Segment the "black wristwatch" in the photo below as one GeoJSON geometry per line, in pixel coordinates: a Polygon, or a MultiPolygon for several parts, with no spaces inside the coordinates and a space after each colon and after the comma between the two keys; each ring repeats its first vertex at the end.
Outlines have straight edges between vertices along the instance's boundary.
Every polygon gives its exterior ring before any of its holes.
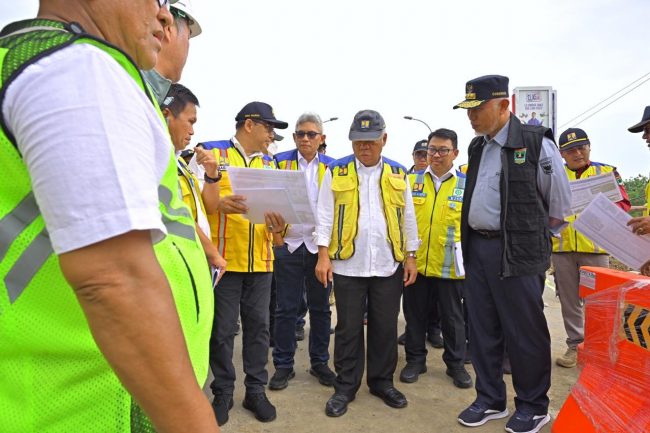
{"type": "Polygon", "coordinates": [[[207,175],[207,173],[204,173],[204,181],[209,184],[213,184],[218,182],[221,180],[222,176],[222,172],[218,170],[218,174],[216,178],[213,178],[207,175]]]}

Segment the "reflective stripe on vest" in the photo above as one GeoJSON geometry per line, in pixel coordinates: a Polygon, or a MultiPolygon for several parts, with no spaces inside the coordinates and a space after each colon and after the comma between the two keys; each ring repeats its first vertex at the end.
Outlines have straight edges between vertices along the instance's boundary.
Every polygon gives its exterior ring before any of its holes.
{"type": "Polygon", "coordinates": [[[164,213],[162,215],[162,220],[168,232],[168,233],[190,240],[195,240],[195,226],[190,226],[175,220],[169,217],[183,217],[192,219],[187,207],[173,208],[171,204],[173,196],[173,192],[163,185],[159,185],[158,190],[158,196],[160,201],[165,207],[169,216],[164,213]]]}

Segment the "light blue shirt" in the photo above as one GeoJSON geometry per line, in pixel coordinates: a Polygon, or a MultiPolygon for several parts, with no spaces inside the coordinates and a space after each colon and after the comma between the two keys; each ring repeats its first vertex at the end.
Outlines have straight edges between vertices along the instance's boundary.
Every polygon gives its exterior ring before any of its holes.
{"type": "MultiPolygon", "coordinates": [[[[484,135],[485,142],[475,186],[468,215],[468,223],[471,228],[478,230],[500,230],[501,200],[499,184],[502,167],[500,154],[507,140],[511,120],[491,139],[484,135]]],[[[549,217],[561,220],[566,216],[570,214],[571,194],[568,180],[560,153],[553,141],[545,137],[543,137],[538,164],[537,181],[537,189],[549,210],[549,217]]]]}

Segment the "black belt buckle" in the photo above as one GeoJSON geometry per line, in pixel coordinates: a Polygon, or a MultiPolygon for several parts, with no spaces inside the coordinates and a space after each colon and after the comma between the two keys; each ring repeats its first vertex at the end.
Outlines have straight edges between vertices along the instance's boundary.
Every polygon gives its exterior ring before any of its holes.
{"type": "Polygon", "coordinates": [[[489,240],[489,239],[493,239],[500,238],[501,236],[501,231],[485,230],[480,230],[472,229],[475,233],[479,235],[479,236],[489,240]]]}

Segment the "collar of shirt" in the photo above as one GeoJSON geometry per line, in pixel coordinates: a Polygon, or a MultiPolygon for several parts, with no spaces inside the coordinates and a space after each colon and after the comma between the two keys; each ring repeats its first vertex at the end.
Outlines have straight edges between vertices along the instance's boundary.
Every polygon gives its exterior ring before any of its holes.
{"type": "Polygon", "coordinates": [[[306,168],[310,163],[315,162],[317,165],[319,162],[319,153],[317,152],[315,156],[311,161],[307,161],[302,155],[299,150],[298,152],[297,150],[297,155],[299,166],[306,168]]]}
{"type": "Polygon", "coordinates": [[[363,173],[370,174],[377,170],[381,168],[383,164],[383,159],[384,158],[380,157],[379,161],[376,165],[372,166],[366,166],[363,164],[355,157],[355,161],[356,167],[358,173],[363,173]]]}
{"type": "Polygon", "coordinates": [[[443,174],[442,176],[438,177],[432,170],[430,166],[428,166],[424,173],[428,173],[432,176],[432,180],[442,182],[448,179],[448,178],[456,176],[456,170],[453,165],[452,165],[449,171],[443,174]]]}
{"type": "Polygon", "coordinates": [[[248,165],[253,158],[258,156],[263,157],[264,155],[262,152],[258,151],[248,155],[247,154],[244,148],[234,135],[230,140],[233,144],[236,149],[238,149],[243,156],[246,161],[248,165]]]}
{"type": "Polygon", "coordinates": [[[488,139],[488,137],[484,135],[485,141],[486,143],[493,142],[497,144],[502,147],[504,146],[506,142],[508,137],[509,127],[510,121],[508,121],[501,129],[492,139],[488,139]]]}

